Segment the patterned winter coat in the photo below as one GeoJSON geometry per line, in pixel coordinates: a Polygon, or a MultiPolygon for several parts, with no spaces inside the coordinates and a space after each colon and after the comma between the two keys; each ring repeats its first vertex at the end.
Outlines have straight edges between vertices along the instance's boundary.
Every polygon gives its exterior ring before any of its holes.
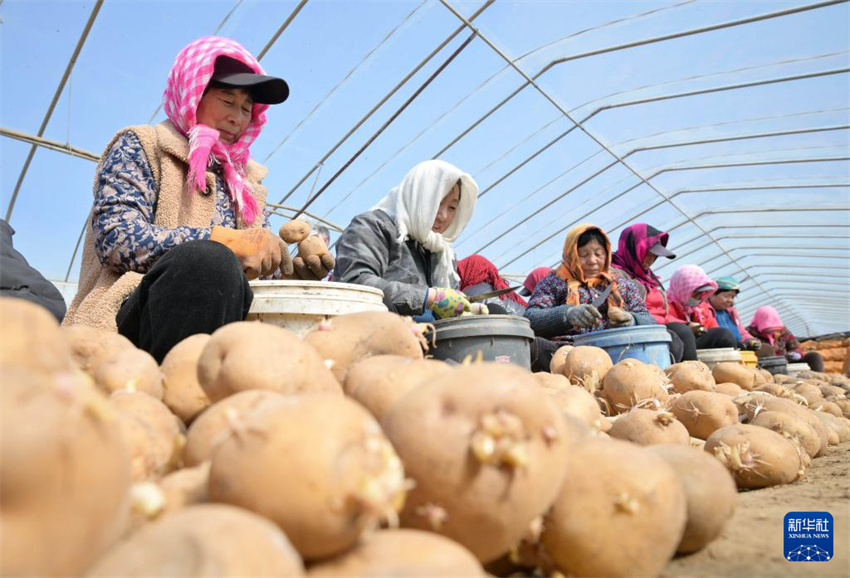
{"type": "MultiPolygon", "coordinates": [[[[592,327],[577,329],[568,326],[566,322],[566,313],[570,306],[565,304],[568,292],[567,283],[553,272],[538,283],[528,303],[525,315],[529,320],[532,328],[537,336],[567,342],[568,336],[602,330],[610,328],[608,319],[604,318],[592,327]]],[[[624,309],[633,314],[636,325],[656,325],[655,319],[648,311],[635,282],[624,277],[617,280],[619,293],[623,300],[624,309]]],[[[590,288],[583,286],[579,288],[580,304],[589,304],[601,294],[604,288],[590,288]]]]}

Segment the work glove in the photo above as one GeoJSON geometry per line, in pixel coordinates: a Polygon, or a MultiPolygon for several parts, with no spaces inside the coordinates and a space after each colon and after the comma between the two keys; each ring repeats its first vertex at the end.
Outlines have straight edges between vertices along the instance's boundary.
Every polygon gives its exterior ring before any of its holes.
{"type": "Polygon", "coordinates": [[[602,316],[598,309],[592,305],[588,304],[573,305],[567,310],[566,317],[566,323],[575,328],[587,328],[591,327],[601,320],[602,316]]]}
{"type": "Polygon", "coordinates": [[[635,325],[635,318],[631,313],[621,308],[615,307],[608,307],[608,313],[609,323],[611,327],[626,327],[635,325]]]}
{"type": "Polygon", "coordinates": [[[434,300],[428,307],[434,314],[437,318],[442,319],[454,317],[461,315],[465,311],[471,310],[471,304],[462,292],[449,288],[432,288],[436,293],[434,300]]]}
{"type": "Polygon", "coordinates": [[[219,226],[214,226],[211,233],[210,240],[221,243],[230,249],[240,262],[247,278],[252,280],[261,276],[269,276],[279,269],[285,274],[291,274],[293,270],[292,262],[283,240],[263,228],[235,229],[219,226]]]}
{"type": "Polygon", "coordinates": [[[333,269],[335,265],[335,259],[329,251],[325,242],[319,237],[311,234],[311,229],[308,222],[297,220],[293,220],[280,227],[279,234],[285,243],[298,243],[298,251],[293,261],[294,271],[284,277],[315,281],[324,279],[333,269]]]}
{"type": "Polygon", "coordinates": [[[755,351],[759,350],[761,346],[761,340],[753,338],[746,341],[743,345],[746,350],[755,351]]]}
{"type": "Polygon", "coordinates": [[[320,237],[313,235],[301,241],[298,246],[298,252],[296,256],[293,260],[294,269],[298,277],[305,280],[322,280],[332,271],[335,265],[335,259],[328,249],[326,244],[320,237]]]}
{"type": "Polygon", "coordinates": [[[793,362],[797,362],[801,360],[803,356],[798,352],[796,351],[791,351],[786,354],[786,356],[788,360],[793,362]]]}

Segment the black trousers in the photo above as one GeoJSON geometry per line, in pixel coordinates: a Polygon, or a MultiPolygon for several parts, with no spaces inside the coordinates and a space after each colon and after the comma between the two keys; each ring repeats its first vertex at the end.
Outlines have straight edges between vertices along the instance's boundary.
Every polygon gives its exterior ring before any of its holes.
{"type": "Polygon", "coordinates": [[[812,351],[807,353],[802,357],[801,362],[807,363],[812,371],[819,372],[823,372],[824,366],[824,360],[821,354],[817,352],[812,351]]]}
{"type": "Polygon", "coordinates": [[[531,344],[531,372],[550,372],[550,365],[554,354],[563,344],[558,344],[552,341],[536,336],[531,344]]]}
{"type": "Polygon", "coordinates": [[[139,348],[149,352],[160,364],[172,347],[187,337],[199,333],[211,333],[225,324],[245,319],[253,299],[253,294],[239,261],[228,248],[217,242],[201,240],[180,244],[160,258],[143,278],[139,286],[124,303],[116,316],[118,330],[139,348]]]}
{"type": "Polygon", "coordinates": [[[678,363],[683,361],[684,351],[684,343],[677,333],[676,333],[668,327],[667,331],[671,338],[671,342],[669,347],[673,363],[678,363]]]}
{"type": "Polygon", "coordinates": [[[697,360],[696,349],[736,348],[737,342],[731,331],[723,328],[713,328],[708,330],[699,337],[696,338],[690,328],[684,323],[668,323],[666,325],[669,330],[679,337],[682,343],[683,351],[681,361],[697,360]]]}

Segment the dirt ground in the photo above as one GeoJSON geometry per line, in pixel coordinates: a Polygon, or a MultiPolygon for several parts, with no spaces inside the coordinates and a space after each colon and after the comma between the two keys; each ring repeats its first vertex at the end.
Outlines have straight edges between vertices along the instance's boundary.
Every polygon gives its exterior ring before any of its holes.
{"type": "Polygon", "coordinates": [[[727,525],[722,535],[700,552],[672,560],[661,576],[667,578],[739,577],[743,578],[778,577],[850,577],[850,442],[829,448],[825,456],[815,459],[805,479],[795,484],[739,493],[737,507],[734,517],[727,525]],[[832,514],[835,522],[834,547],[834,558],[827,562],[789,562],[783,557],[784,517],[789,511],[825,511],[832,514]]]}

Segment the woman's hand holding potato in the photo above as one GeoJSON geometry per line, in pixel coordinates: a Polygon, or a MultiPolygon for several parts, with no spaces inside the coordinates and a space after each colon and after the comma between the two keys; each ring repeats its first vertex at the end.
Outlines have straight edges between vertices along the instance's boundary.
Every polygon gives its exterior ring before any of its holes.
{"type": "Polygon", "coordinates": [[[279,233],[281,238],[287,243],[298,243],[298,254],[293,258],[294,273],[284,274],[284,278],[299,278],[305,280],[323,280],[335,266],[335,260],[324,241],[316,235],[311,235],[310,224],[296,219],[281,226],[279,233]]]}
{"type": "Polygon", "coordinates": [[[228,247],[239,260],[248,279],[255,279],[261,276],[269,276],[279,269],[285,274],[292,271],[292,264],[288,253],[284,244],[269,231],[261,228],[237,229],[220,226],[214,226],[209,239],[218,242],[228,247]]]}
{"type": "Polygon", "coordinates": [[[695,322],[688,322],[688,326],[696,337],[698,337],[706,331],[702,324],[695,322]]]}

